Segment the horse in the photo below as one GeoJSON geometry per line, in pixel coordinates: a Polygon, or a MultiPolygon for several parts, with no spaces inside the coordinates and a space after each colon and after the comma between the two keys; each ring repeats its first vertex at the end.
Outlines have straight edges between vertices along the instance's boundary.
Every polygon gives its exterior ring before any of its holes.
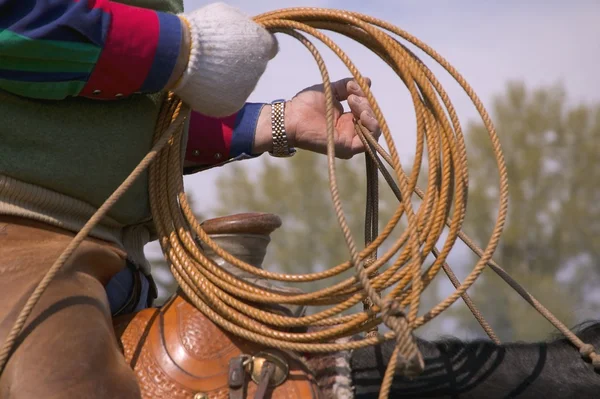
{"type": "MultiPolygon", "coordinates": [[[[553,337],[547,341],[534,343],[514,342],[498,345],[489,340],[462,341],[455,338],[442,339],[435,342],[417,339],[418,344],[425,361],[425,372],[414,378],[407,378],[400,374],[395,375],[390,398],[433,399],[451,398],[470,399],[494,399],[515,398],[530,399],[549,398],[556,399],[579,398],[596,398],[600,396],[600,375],[588,360],[583,359],[576,348],[564,337],[553,337]]],[[[386,366],[393,350],[393,343],[387,342],[377,346],[358,349],[352,353],[350,365],[356,399],[369,399],[377,397],[386,366]]],[[[600,347],[600,321],[584,322],[575,329],[580,339],[596,347],[600,347]]]]}
{"type": "MultiPolygon", "coordinates": [[[[337,353],[305,355],[264,347],[228,333],[218,327],[193,305],[182,291],[178,290],[163,306],[115,318],[113,324],[125,358],[137,375],[144,399],[199,399],[220,398],[243,399],[252,395],[256,398],[313,398],[366,399],[378,397],[386,366],[393,350],[393,342],[337,353]]],[[[432,342],[417,338],[417,343],[425,361],[425,371],[417,377],[408,378],[397,372],[389,398],[557,398],[595,398],[600,390],[600,376],[594,369],[565,338],[539,343],[512,343],[497,345],[490,341],[481,340],[466,342],[453,338],[432,342]]],[[[224,249],[255,267],[262,267],[271,233],[281,226],[281,219],[273,214],[247,213],[208,220],[202,223],[203,229],[224,249]]],[[[228,271],[256,284],[284,292],[301,292],[292,288],[276,286],[233,267],[206,247],[205,255],[228,271]]],[[[600,322],[583,327],[578,335],[585,341],[600,347],[600,322]]],[[[279,305],[272,309],[288,316],[301,316],[305,310],[302,306],[279,305]]]]}

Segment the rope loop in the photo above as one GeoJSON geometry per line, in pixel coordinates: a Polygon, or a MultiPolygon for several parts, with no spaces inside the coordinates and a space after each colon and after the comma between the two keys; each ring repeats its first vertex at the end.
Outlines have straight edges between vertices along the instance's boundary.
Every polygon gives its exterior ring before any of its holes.
{"type": "Polygon", "coordinates": [[[580,348],[579,347],[579,351],[581,355],[584,359],[589,359],[596,370],[600,371],[600,355],[595,351],[595,347],[591,344],[582,344],[580,348]]]}
{"type": "Polygon", "coordinates": [[[600,368],[600,357],[517,283],[492,259],[506,220],[508,201],[508,183],[506,167],[499,140],[490,117],[474,91],[458,71],[434,50],[402,29],[383,21],[357,13],[338,10],[311,8],[292,8],[259,15],[254,20],[273,33],[286,34],[298,40],[314,58],[322,76],[326,103],[327,135],[327,170],[332,201],[348,250],[348,261],[321,272],[292,275],[259,269],[236,258],[219,247],[201,227],[186,197],[181,169],[183,127],[190,111],[173,93],[167,94],[157,122],[152,150],[90,219],[48,271],[25,305],[0,352],[0,368],[2,372],[29,315],[46,288],[77,247],[120,197],[145,170],[149,168],[150,206],[163,253],[180,288],[202,313],[220,328],[239,337],[270,347],[305,353],[320,353],[356,349],[394,339],[396,346],[384,375],[379,397],[387,398],[397,368],[408,375],[417,375],[425,366],[413,335],[414,330],[441,314],[459,298],[463,298],[492,340],[499,342],[466,293],[487,266],[491,268],[554,325],[600,368]],[[322,57],[307,35],[323,43],[344,63],[365,94],[380,125],[387,151],[358,122],[355,127],[366,148],[368,191],[365,247],[360,249],[350,231],[343,209],[336,175],[334,142],[335,128],[333,94],[328,72],[322,57]],[[456,111],[448,95],[430,69],[408,47],[409,43],[421,50],[444,68],[464,90],[477,110],[488,133],[499,172],[499,194],[496,220],[486,246],[482,249],[460,230],[466,214],[468,183],[466,143],[456,111]],[[327,31],[343,35],[366,47],[387,64],[405,86],[414,106],[417,125],[416,153],[409,176],[404,171],[390,129],[366,81],[344,51],[326,35],[327,31]],[[320,290],[303,294],[283,294],[255,285],[226,272],[205,254],[203,247],[207,247],[226,262],[257,277],[294,284],[329,279],[354,268],[354,275],[320,290]],[[446,262],[451,249],[459,238],[480,257],[468,276],[460,283],[446,262]],[[422,311],[420,297],[440,270],[444,270],[457,289],[431,309],[422,311]],[[379,232],[377,205],[379,172],[399,201],[395,212],[379,232]],[[279,315],[260,305],[274,303],[303,305],[317,308],[314,313],[296,318],[279,315]],[[417,184],[424,161],[428,161],[426,190],[422,190],[417,184]],[[374,328],[383,322],[392,330],[378,335],[374,328]],[[367,331],[367,336],[341,343],[338,339],[356,335],[367,331]],[[312,327],[317,331],[290,332],[291,327],[312,327]],[[348,312],[362,301],[362,311],[348,312]],[[392,232],[400,230],[400,237],[392,241],[392,232]],[[426,262],[430,253],[436,260],[426,262]]]}

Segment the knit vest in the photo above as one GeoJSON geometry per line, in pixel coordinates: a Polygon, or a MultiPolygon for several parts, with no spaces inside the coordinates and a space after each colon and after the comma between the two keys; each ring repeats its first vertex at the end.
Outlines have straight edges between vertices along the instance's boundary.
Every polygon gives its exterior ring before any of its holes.
{"type": "MultiPolygon", "coordinates": [[[[73,231],[78,231],[99,207],[126,178],[151,148],[155,124],[165,94],[139,95],[116,101],[98,101],[82,98],[71,98],[59,101],[34,100],[16,96],[0,90],[0,213],[31,218],[73,231]]],[[[148,264],[143,254],[143,246],[153,238],[148,189],[148,174],[144,173],[118,202],[91,235],[115,243],[127,251],[131,260],[147,270],[148,264]]],[[[178,14],[183,11],[183,0],[119,0],[120,3],[178,14]]]]}

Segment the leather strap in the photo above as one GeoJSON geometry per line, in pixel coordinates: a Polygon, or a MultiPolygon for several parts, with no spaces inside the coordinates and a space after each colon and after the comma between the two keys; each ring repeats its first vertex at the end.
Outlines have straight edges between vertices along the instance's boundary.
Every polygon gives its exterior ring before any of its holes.
{"type": "Polygon", "coordinates": [[[244,359],[241,355],[230,360],[229,365],[228,379],[229,391],[229,399],[245,399],[246,395],[246,371],[244,367],[244,359]]]}
{"type": "Polygon", "coordinates": [[[271,379],[275,371],[275,365],[267,360],[263,366],[261,373],[260,380],[254,399],[264,399],[271,379]]]}

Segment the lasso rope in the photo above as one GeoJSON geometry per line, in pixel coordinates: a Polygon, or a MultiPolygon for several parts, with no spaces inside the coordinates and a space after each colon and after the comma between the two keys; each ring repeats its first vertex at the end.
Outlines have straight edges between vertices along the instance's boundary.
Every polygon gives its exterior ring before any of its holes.
{"type": "Polygon", "coordinates": [[[294,8],[259,15],[255,20],[273,33],[279,32],[296,38],[310,51],[317,63],[323,79],[326,99],[328,173],[334,209],[349,250],[350,260],[323,272],[300,275],[279,274],[256,268],[237,259],[220,248],[202,229],[186,199],[181,170],[181,140],[184,121],[190,111],[171,93],[165,101],[156,128],[154,146],[150,152],[74,238],[44,277],[22,310],[0,353],[0,372],[3,370],[31,311],[49,284],[77,247],[145,168],[150,167],[150,203],[161,246],[173,274],[182,289],[200,311],[223,329],[257,343],[294,351],[316,353],[354,349],[395,339],[397,344],[385,374],[379,398],[387,398],[398,359],[407,374],[418,374],[423,368],[423,360],[412,335],[412,331],[437,316],[462,296],[492,339],[497,339],[466,294],[466,290],[472,285],[487,265],[504,279],[600,368],[600,359],[591,345],[585,344],[519,285],[491,259],[499,240],[507,214],[508,185],[506,169],[499,141],[489,116],[473,90],[459,73],[435,51],[408,33],[390,24],[361,14],[336,10],[305,8],[294,8]],[[344,62],[366,95],[378,121],[390,153],[385,151],[363,127],[357,124],[357,131],[366,146],[370,198],[366,218],[367,246],[359,251],[346,221],[339,196],[335,171],[333,94],[328,73],[320,54],[304,34],[311,35],[325,44],[344,62]],[[473,102],[489,134],[500,175],[500,194],[496,223],[485,249],[478,248],[461,230],[466,210],[466,194],[468,186],[467,157],[463,133],[451,100],[433,74],[414,54],[390,34],[399,36],[422,50],[440,64],[462,87],[473,102]],[[410,177],[404,173],[387,123],[365,80],[342,50],[322,32],[323,31],[338,32],[364,45],[388,64],[405,84],[413,100],[417,122],[417,150],[410,177]],[[229,263],[259,277],[286,282],[310,282],[335,276],[351,268],[355,268],[356,276],[321,290],[299,295],[276,293],[248,283],[227,273],[206,256],[196,242],[196,238],[229,263]],[[378,168],[400,201],[399,206],[381,233],[377,235],[376,186],[378,168]],[[456,288],[453,294],[419,317],[420,295],[441,269],[445,271],[456,288]],[[465,242],[480,258],[464,282],[460,283],[446,263],[447,256],[458,238],[465,242]],[[278,315],[248,304],[246,300],[261,304],[279,303],[329,307],[314,314],[297,318],[278,315]],[[405,215],[408,223],[407,230],[379,257],[376,252],[405,215]],[[429,162],[427,192],[420,190],[416,185],[426,148],[429,162]],[[364,339],[342,344],[332,341],[364,331],[372,331],[364,339]],[[290,333],[287,329],[296,326],[327,326],[318,332],[290,333]],[[363,311],[345,316],[340,314],[362,301],[367,304],[363,311]],[[373,328],[384,322],[392,331],[382,335],[373,334],[373,328]],[[446,225],[450,229],[442,249],[435,248],[446,225]],[[412,207],[412,192],[423,201],[416,212],[412,207]],[[436,261],[424,268],[425,258],[432,252],[436,261]],[[392,176],[379,156],[394,170],[392,176]]]}

